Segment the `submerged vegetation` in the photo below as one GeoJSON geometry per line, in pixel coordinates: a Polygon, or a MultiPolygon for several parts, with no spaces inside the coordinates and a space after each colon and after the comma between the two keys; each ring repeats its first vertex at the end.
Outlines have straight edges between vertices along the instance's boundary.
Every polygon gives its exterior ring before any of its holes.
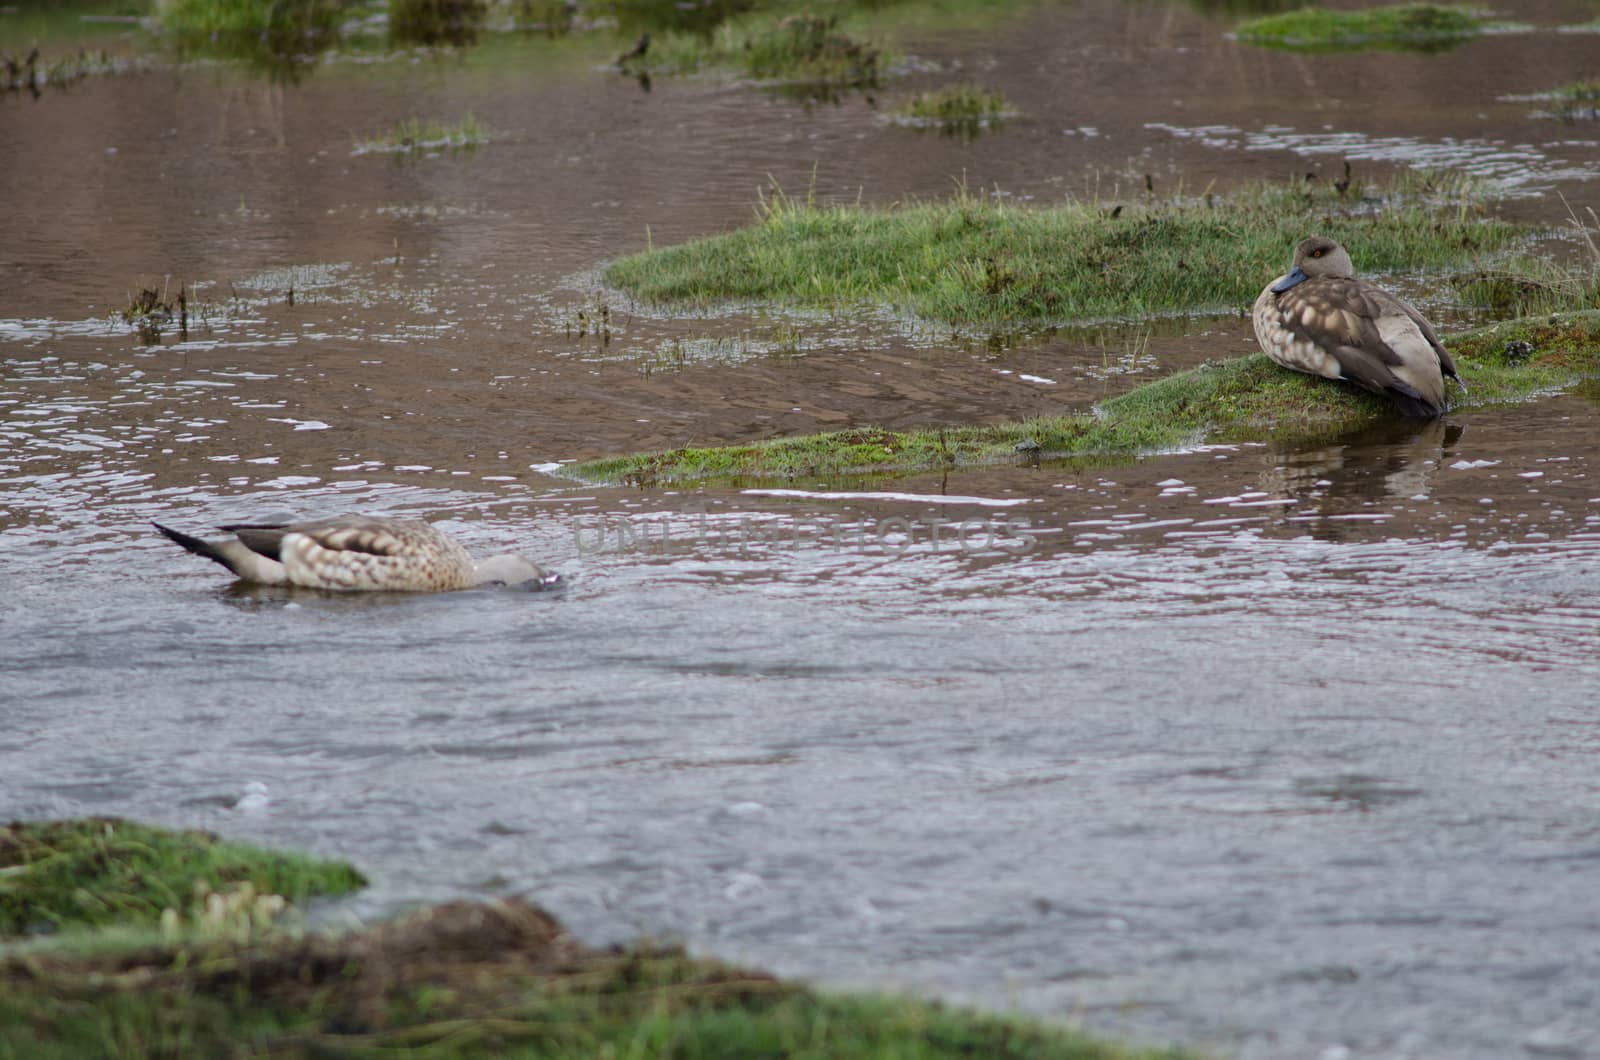
{"type": "MultiPolygon", "coordinates": [[[[950,468],[1056,457],[1077,457],[1096,463],[1113,463],[1206,440],[1230,441],[1272,438],[1309,443],[1322,442],[1395,416],[1390,403],[1366,392],[1284,369],[1259,354],[1205,366],[1153,382],[1104,403],[1096,412],[977,427],[955,427],[903,432],[859,429],[744,445],[641,454],[577,464],[567,470],[585,481],[650,485],[671,482],[807,477],[821,479],[950,468]]],[[[1452,394],[1453,409],[1462,410],[1527,399],[1600,376],[1600,311],[1544,320],[1506,322],[1446,338],[1471,392],[1452,394]]]]}
{"type": "Polygon", "coordinates": [[[355,143],[354,154],[383,153],[406,154],[445,150],[471,150],[490,141],[490,130],[469,114],[455,123],[425,122],[416,118],[404,119],[387,131],[355,143]]]}
{"type": "Polygon", "coordinates": [[[667,1055],[733,1059],[754,1056],[1038,1058],[1042,1060],[1153,1060],[1178,1053],[1136,1051],[1033,1024],[903,999],[829,996],[769,975],[688,956],[681,948],[646,944],[597,950],[580,943],[546,912],[522,900],[445,904],[390,923],[342,933],[312,933],[276,924],[284,899],[350,891],[364,882],[352,868],[222,843],[200,832],[176,833],[120,821],[86,820],[13,825],[0,834],[0,889],[6,934],[36,926],[63,930],[60,940],[0,954],[0,1056],[59,1058],[95,1055],[397,1055],[442,1057],[667,1055]],[[87,932],[90,927],[160,919],[161,930],[87,932]]]}
{"type": "Polygon", "coordinates": [[[22,60],[8,54],[0,59],[0,92],[17,93],[27,92],[35,99],[39,99],[45,88],[63,88],[92,75],[120,72],[140,65],[133,61],[115,59],[103,49],[92,51],[81,49],[68,57],[56,59],[42,57],[39,47],[33,47],[22,60]]]}
{"type": "Polygon", "coordinates": [[[281,38],[331,35],[337,28],[349,3],[345,0],[198,0],[158,0],[155,14],[161,25],[172,32],[196,36],[233,35],[264,35],[281,38]]]}
{"type": "Polygon", "coordinates": [[[1576,82],[1557,89],[1550,96],[1552,102],[1550,115],[1567,122],[1577,121],[1600,120],[1600,79],[1576,82]]]}
{"type": "Polygon", "coordinates": [[[1459,267],[1486,253],[1507,249],[1523,235],[1516,226],[1485,216],[1474,186],[1452,178],[1411,176],[1376,191],[1316,182],[1251,187],[1233,196],[1121,204],[1073,202],[1049,208],[1015,207],[962,193],[950,201],[880,208],[818,205],[776,193],[763,200],[755,225],[676,247],[648,250],[612,263],[604,278],[645,302],[692,305],[754,301],[829,308],[858,303],[887,304],[897,311],[956,326],[1012,327],[1236,308],[1250,303],[1263,284],[1284,270],[1294,243],[1312,231],[1327,234],[1349,247],[1358,269],[1366,272],[1459,267]]]}
{"type": "Polygon", "coordinates": [[[1002,93],[971,84],[959,84],[918,94],[891,112],[891,117],[898,122],[918,127],[936,128],[948,134],[972,135],[996,121],[1011,114],[1012,110],[1002,93]]]}
{"type": "Polygon", "coordinates": [[[1422,3],[1344,11],[1312,7],[1258,18],[1239,25],[1235,32],[1238,39],[1252,43],[1307,50],[1384,47],[1426,50],[1453,46],[1480,32],[1484,22],[1468,11],[1459,8],[1422,3]]]}
{"type": "Polygon", "coordinates": [[[182,285],[174,296],[167,283],[159,290],[154,287],[142,288],[129,298],[128,304],[118,313],[124,323],[133,327],[143,341],[149,346],[159,342],[166,327],[176,321],[180,336],[187,338],[189,319],[189,301],[187,288],[182,285]]]}
{"type": "Polygon", "coordinates": [[[336,44],[347,4],[339,0],[157,0],[155,21],[177,46],[180,53],[193,52],[245,61],[278,80],[295,81],[317,56],[336,44]]]}
{"type": "Polygon", "coordinates": [[[485,0],[389,0],[389,29],[391,38],[397,43],[404,44],[466,46],[475,42],[486,18],[489,4],[485,0]]]}
{"type": "Polygon", "coordinates": [[[875,86],[885,71],[887,57],[879,47],[855,38],[840,29],[838,15],[759,13],[723,21],[707,36],[688,33],[667,33],[628,63],[628,70],[645,73],[682,74],[709,72],[726,72],[759,80],[855,87],[875,86]]]}

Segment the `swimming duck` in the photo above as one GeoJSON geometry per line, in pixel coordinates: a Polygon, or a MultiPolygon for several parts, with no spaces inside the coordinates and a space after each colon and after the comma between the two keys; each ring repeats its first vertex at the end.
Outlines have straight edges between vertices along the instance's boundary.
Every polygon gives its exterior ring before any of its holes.
{"type": "Polygon", "coordinates": [[[475,564],[461,544],[424,522],[345,515],[324,520],[295,524],[233,524],[219,528],[235,535],[230,539],[206,541],[153,522],[162,534],[192,553],[214,560],[243,580],[267,585],[288,585],[340,591],[447,591],[494,583],[541,586],[557,579],[526,558],[515,554],[500,555],[475,564]]]}
{"type": "Polygon", "coordinates": [[[1347,250],[1334,240],[1319,236],[1303,240],[1296,248],[1291,269],[1262,290],[1253,307],[1253,326],[1261,348],[1271,360],[1288,368],[1331,379],[1342,379],[1391,399],[1405,416],[1437,418],[1445,410],[1444,377],[1453,378],[1464,389],[1452,359],[1430,324],[1409,302],[1356,278],[1347,250]]]}

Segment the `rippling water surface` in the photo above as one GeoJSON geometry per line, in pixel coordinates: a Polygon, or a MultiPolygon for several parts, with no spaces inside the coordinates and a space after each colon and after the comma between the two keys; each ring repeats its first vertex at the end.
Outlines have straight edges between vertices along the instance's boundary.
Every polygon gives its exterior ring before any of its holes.
{"type": "Polygon", "coordinates": [[[1600,408],[1579,394],[1382,430],[1318,448],[1210,446],[1119,465],[1014,467],[873,481],[764,483],[742,489],[597,490],[559,476],[563,461],[634,449],[760,438],[835,427],[991,421],[1078,408],[1176,368],[1254,348],[1244,321],[1229,317],[975,346],[879,320],[736,313],[671,320],[596,287],[595,269],[623,251],[742,224],[767,173],[839,200],[939,194],[959,177],[1034,200],[1152,172],[1234,182],[1343,160],[1407,165],[1406,145],[1449,144],[1527,185],[1512,209],[1558,224],[1552,184],[1585,204],[1600,145],[1505,100],[1592,58],[1561,6],[1527,6],[1540,33],[1489,38],[1444,55],[1325,58],[1239,50],[1222,19],[1177,6],[1094,4],[1012,11],[979,34],[912,33],[912,47],[944,68],[989,70],[1026,117],[972,144],[921,136],[879,122],[868,99],[808,106],[738,86],[658,81],[649,94],[588,60],[511,66],[484,57],[327,67],[288,87],[208,68],[157,68],[0,105],[6,284],[0,288],[0,810],[12,817],[120,814],[344,856],[373,876],[360,916],[460,894],[530,894],[591,940],[677,935],[703,951],[837,984],[912,989],[1247,1057],[1600,1055],[1594,704],[1600,700],[1600,408]],[[358,598],[240,587],[150,530],[348,511],[429,517],[482,553],[517,547],[566,575],[558,592],[358,598]],[[417,111],[469,110],[505,134],[474,154],[395,161],[352,154],[352,137],[417,111]],[[142,339],[113,315],[133,290],[185,284],[194,305],[187,332],[142,339]],[[1364,78],[1417,95],[1386,111],[1340,86],[1364,78]],[[1194,92],[1123,72],[1159,54],[1194,92]],[[1289,97],[1310,84],[1334,129],[1324,136],[1289,97]],[[1483,57],[1541,48],[1540,70],[1483,57]],[[1123,85],[1105,108],[1084,97],[1123,85]]]}

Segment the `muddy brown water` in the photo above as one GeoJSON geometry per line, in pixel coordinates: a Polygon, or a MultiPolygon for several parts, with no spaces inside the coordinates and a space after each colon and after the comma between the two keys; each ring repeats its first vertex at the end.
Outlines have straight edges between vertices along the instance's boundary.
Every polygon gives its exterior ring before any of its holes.
{"type": "MultiPolygon", "coordinates": [[[[528,894],[594,941],[646,933],[831,984],[914,990],[1244,1057],[1599,1055],[1594,765],[1600,611],[1600,410],[1579,395],[1390,428],[1321,448],[1209,447],[1112,466],[1023,466],[891,479],[641,491],[580,486],[556,474],[560,462],[644,448],[749,440],[844,426],[986,422],[1080,408],[1169,371],[1254,348],[1242,317],[1115,323],[997,344],[897,322],[874,309],[818,315],[746,309],[676,320],[598,288],[595,271],[611,256],[741,225],[768,180],[833,201],[885,202],[967,186],[1032,202],[1215,183],[1448,162],[1502,182],[1506,213],[1554,225],[1596,199],[1600,126],[1555,124],[1516,98],[1594,73],[1599,37],[1556,30],[1593,17],[1585,4],[1517,3],[1500,14],[1532,26],[1438,54],[1296,55],[1233,44],[1226,13],[1096,1],[1007,8],[978,26],[903,28],[896,38],[924,71],[841,101],[810,104],[719,81],[655,79],[650,91],[603,68],[617,42],[494,36],[464,55],[329,57],[298,83],[273,83],[223,64],[168,65],[0,101],[0,554],[1,810],[14,818],[118,813],[350,858],[375,878],[359,916],[463,894],[528,894]],[[566,574],[564,593],[349,599],[237,588],[148,529],[349,510],[428,516],[484,552],[516,546],[566,574]],[[887,125],[879,110],[905,92],[961,76],[1004,90],[1024,115],[967,143],[887,125]],[[497,134],[478,151],[401,160],[353,153],[355,141],[410,115],[454,119],[469,110],[497,134]],[[189,285],[191,326],[149,345],[112,316],[139,287],[189,285]]],[[[1463,317],[1422,277],[1395,277],[1440,316],[1463,317]]],[[[138,53],[137,33],[94,23],[96,40],[138,53]]]]}

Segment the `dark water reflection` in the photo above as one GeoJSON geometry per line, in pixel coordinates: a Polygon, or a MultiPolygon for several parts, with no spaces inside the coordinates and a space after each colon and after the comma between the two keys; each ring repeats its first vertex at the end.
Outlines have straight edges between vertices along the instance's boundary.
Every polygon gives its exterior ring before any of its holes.
{"type": "MultiPolygon", "coordinates": [[[[1511,210],[1556,225],[1566,216],[1546,186],[1586,204],[1600,147],[1500,99],[1593,72],[1574,34],[1488,38],[1441,57],[1298,57],[1240,50],[1185,6],[1106,3],[1014,8],[982,32],[908,28],[906,49],[1001,88],[1024,116],[968,144],[892,128],[862,96],[810,109],[737,86],[659,79],[649,95],[606,68],[616,43],[496,34],[448,61],[329,59],[301,84],[269,84],[216,67],[154,69],[0,104],[0,269],[0,810],[14,817],[120,813],[350,857],[377,880],[361,914],[463,893],[528,893],[593,939],[680,934],[701,949],[827,980],[924,990],[1253,1057],[1591,1055],[1596,975],[1592,787],[1600,585],[1600,411],[1579,395],[1382,430],[1322,447],[1216,446],[1115,466],[1047,465],[864,482],[768,482],[748,490],[605,490],[556,477],[562,461],[634,449],[756,439],[838,427],[983,422],[1082,408],[1163,373],[1254,348],[1242,317],[1099,325],[989,344],[867,310],[807,314],[738,307],[684,322],[628,303],[593,280],[608,257],[742,224],[769,177],[827,200],[885,202],[968,186],[1038,203],[1135,187],[1277,178],[1369,151],[1373,170],[1456,152],[1524,182],[1511,210]],[[162,542],[148,520],[189,528],[347,510],[433,517],[480,553],[521,549],[568,575],[567,591],[364,599],[231,588],[217,569],[162,542]],[[474,154],[393,159],[355,154],[355,141],[406,117],[470,112],[499,133],[474,154]],[[181,286],[193,300],[189,333],[146,345],[113,315],[140,288],[181,286]]],[[[1575,16],[1560,5],[1521,4],[1516,14],[1548,28],[1575,16]]],[[[1408,279],[1436,311],[1448,310],[1425,277],[1408,279]]]]}

